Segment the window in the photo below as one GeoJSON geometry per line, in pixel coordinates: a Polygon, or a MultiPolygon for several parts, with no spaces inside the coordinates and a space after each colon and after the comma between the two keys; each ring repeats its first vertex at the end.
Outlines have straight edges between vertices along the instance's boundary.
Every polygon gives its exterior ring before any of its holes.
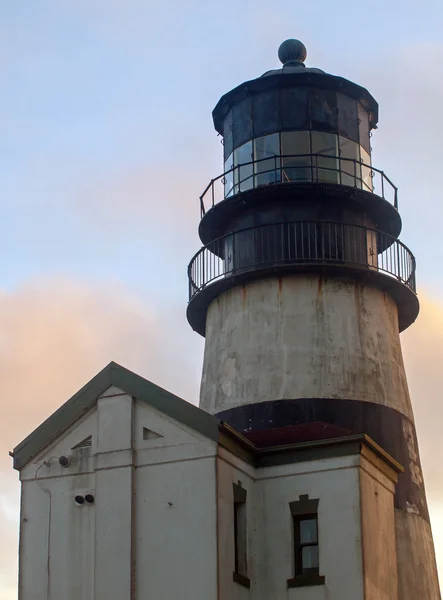
{"type": "Polygon", "coordinates": [[[260,161],[255,163],[255,187],[262,185],[268,185],[276,182],[280,182],[280,135],[277,133],[254,139],[254,161],[260,161]],[[262,160],[268,158],[270,160],[262,160]]]}
{"type": "Polygon", "coordinates": [[[282,160],[282,182],[301,181],[311,181],[311,157],[302,155],[310,155],[310,131],[301,131],[297,132],[281,132],[282,160]]]}
{"type": "Polygon", "coordinates": [[[358,111],[359,133],[359,141],[361,146],[368,152],[370,152],[369,121],[369,114],[367,110],[363,107],[361,103],[358,103],[358,111]]]}
{"type": "Polygon", "coordinates": [[[233,156],[232,152],[225,162],[224,167],[224,191],[225,197],[231,196],[233,193],[234,182],[233,175],[233,156]]]}
{"type": "Polygon", "coordinates": [[[362,189],[373,192],[372,180],[371,173],[372,173],[371,164],[371,159],[370,154],[365,151],[363,147],[361,147],[361,160],[363,164],[362,167],[362,189]]]}
{"type": "Polygon", "coordinates": [[[317,515],[308,515],[306,516],[293,518],[294,533],[295,575],[300,576],[313,571],[318,575],[319,565],[318,538],[318,528],[317,515]]]}
{"type": "Polygon", "coordinates": [[[252,141],[250,141],[237,148],[234,152],[234,177],[235,193],[241,192],[252,188],[253,186],[252,141]]]}
{"type": "Polygon", "coordinates": [[[334,134],[312,131],[312,153],[317,154],[322,156],[313,157],[313,161],[314,181],[320,182],[339,183],[338,152],[338,136],[334,134]]]}
{"type": "Polygon", "coordinates": [[[247,494],[240,482],[237,484],[233,484],[234,516],[234,565],[233,580],[246,587],[250,588],[250,581],[247,576],[247,540],[246,517],[246,500],[247,494]]]}
{"type": "Polygon", "coordinates": [[[361,188],[361,167],[359,163],[360,161],[360,148],[358,144],[344,137],[339,136],[340,154],[340,158],[341,184],[361,188]]]}
{"type": "Polygon", "coordinates": [[[337,132],[338,119],[337,102],[337,95],[334,90],[322,89],[317,89],[313,88],[310,92],[310,102],[311,124],[312,129],[315,130],[337,132]]]}
{"type": "Polygon", "coordinates": [[[318,509],[319,499],[309,499],[309,495],[301,495],[298,501],[290,502],[290,507],[292,520],[293,538],[294,573],[292,578],[288,580],[288,587],[298,587],[312,585],[323,585],[325,578],[320,573],[319,548],[318,509]]]}

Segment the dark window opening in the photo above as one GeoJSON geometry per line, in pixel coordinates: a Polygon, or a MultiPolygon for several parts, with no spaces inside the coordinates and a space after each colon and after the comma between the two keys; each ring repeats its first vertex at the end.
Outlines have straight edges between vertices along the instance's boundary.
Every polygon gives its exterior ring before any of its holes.
{"type": "Polygon", "coordinates": [[[247,576],[247,538],[246,515],[246,490],[238,484],[233,484],[234,508],[234,567],[233,580],[246,587],[250,587],[250,582],[247,576]]]}
{"type": "Polygon", "coordinates": [[[301,495],[298,501],[290,503],[293,531],[293,557],[294,555],[293,577],[287,580],[288,587],[298,587],[316,585],[323,585],[325,581],[324,576],[320,575],[319,548],[318,507],[319,499],[310,499],[308,495],[301,495]]]}
{"type": "Polygon", "coordinates": [[[293,516],[294,540],[294,571],[296,577],[305,574],[319,574],[319,560],[318,537],[318,524],[317,515],[307,515],[302,517],[298,516],[293,516]]]}

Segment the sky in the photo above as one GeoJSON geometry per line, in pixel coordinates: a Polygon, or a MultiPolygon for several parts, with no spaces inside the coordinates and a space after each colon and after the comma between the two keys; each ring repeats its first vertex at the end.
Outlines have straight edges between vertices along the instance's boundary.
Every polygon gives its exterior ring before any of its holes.
{"type": "Polygon", "coordinates": [[[374,0],[368,4],[345,0],[297,3],[287,0],[266,1],[148,0],[1,0],[0,7],[0,405],[2,412],[0,451],[0,600],[17,599],[17,550],[19,486],[8,452],[112,359],[191,402],[197,403],[204,341],[186,324],[187,264],[200,245],[197,233],[200,194],[210,179],[222,172],[222,147],[212,125],[211,112],[222,93],[279,65],[276,49],[288,37],[300,38],[308,48],[307,64],[350,79],[368,88],[380,104],[380,124],[372,139],[374,166],[385,171],[399,188],[399,207],[404,224],[401,239],[416,255],[418,289],[422,310],[418,320],[401,338],[416,419],[440,573],[443,573],[443,476],[439,457],[443,455],[441,377],[443,358],[443,318],[441,158],[443,83],[440,75],[443,56],[441,29],[443,6],[440,0],[374,0]]]}

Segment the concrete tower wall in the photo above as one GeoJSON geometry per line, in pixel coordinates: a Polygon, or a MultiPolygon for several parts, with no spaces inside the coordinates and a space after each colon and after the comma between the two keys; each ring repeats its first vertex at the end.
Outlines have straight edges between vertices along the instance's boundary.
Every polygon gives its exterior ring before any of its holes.
{"type": "Polygon", "coordinates": [[[405,473],[400,476],[395,499],[399,589],[399,600],[440,599],[433,545],[412,410],[400,345],[397,306],[391,297],[379,289],[350,280],[301,275],[267,278],[230,289],[213,301],[208,310],[200,406],[224,419],[240,431],[247,431],[249,427],[266,429],[303,422],[326,421],[359,433],[367,433],[405,467],[405,473]]]}
{"type": "Polygon", "coordinates": [[[231,289],[213,301],[208,311],[206,326],[206,337],[200,406],[211,413],[216,413],[242,405],[280,399],[309,398],[348,398],[385,405],[393,408],[412,419],[412,412],[399,339],[397,308],[393,300],[378,289],[350,280],[327,279],[316,275],[299,275],[265,279],[231,289]]]}

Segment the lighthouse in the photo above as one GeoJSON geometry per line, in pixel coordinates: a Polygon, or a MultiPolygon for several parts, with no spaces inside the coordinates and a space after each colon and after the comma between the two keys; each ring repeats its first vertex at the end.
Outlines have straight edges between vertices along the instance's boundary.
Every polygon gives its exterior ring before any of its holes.
{"type": "Polygon", "coordinates": [[[193,329],[206,338],[199,406],[251,440],[273,431],[275,439],[289,428],[321,423],[358,434],[366,434],[404,467],[395,489],[394,507],[398,600],[437,600],[440,596],[430,524],[413,415],[400,343],[400,333],[413,324],[419,313],[414,255],[399,238],[402,226],[397,187],[381,166],[372,163],[373,134],[378,124],[378,103],[366,89],[344,78],[305,65],[307,50],[299,40],[286,40],[277,51],[282,67],[242,84],[225,94],[213,110],[214,127],[223,140],[224,162],[223,174],[211,180],[200,199],[199,235],[203,245],[189,263],[189,299],[187,318],[193,329]]]}
{"type": "Polygon", "coordinates": [[[371,141],[378,122],[378,105],[368,91],[352,82],[305,66],[306,50],[302,42],[287,39],[278,51],[283,66],[237,87],[221,98],[213,112],[216,131],[223,137],[224,173],[210,181],[200,198],[199,234],[203,245],[190,261],[187,318],[193,329],[206,338],[199,408],[112,361],[13,449],[11,455],[21,483],[19,566],[19,600],[400,600],[440,600],[440,594],[422,472],[399,335],[416,320],[419,310],[415,284],[415,258],[399,239],[401,224],[397,188],[386,172],[372,164],[371,141]]]}

